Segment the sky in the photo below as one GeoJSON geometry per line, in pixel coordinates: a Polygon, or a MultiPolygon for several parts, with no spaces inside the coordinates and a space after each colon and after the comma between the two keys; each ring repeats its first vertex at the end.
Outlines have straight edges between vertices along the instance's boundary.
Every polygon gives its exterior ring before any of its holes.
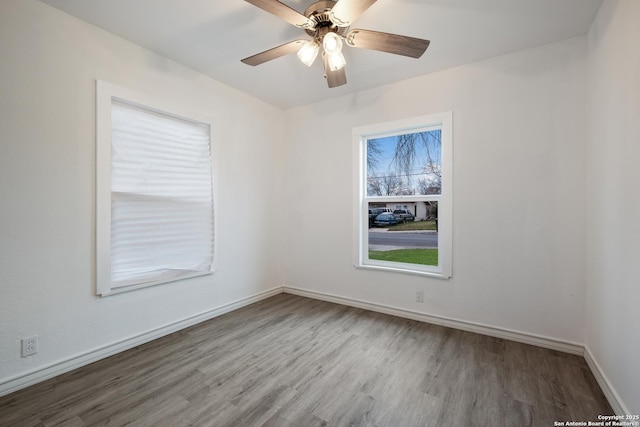
{"type": "MultiPolygon", "coordinates": [[[[367,172],[367,177],[381,177],[400,174],[404,176],[404,180],[409,182],[410,187],[415,188],[420,178],[427,179],[434,178],[424,170],[427,162],[427,151],[420,136],[420,132],[408,133],[415,135],[418,142],[416,149],[416,159],[411,167],[410,175],[407,177],[404,173],[395,171],[393,159],[399,139],[399,135],[379,138],[372,138],[368,140],[367,153],[368,156],[372,155],[371,146],[375,144],[379,152],[375,163],[367,172]]],[[[441,164],[440,130],[432,130],[434,131],[422,132],[429,142],[429,148],[432,158],[439,168],[441,164]]]]}

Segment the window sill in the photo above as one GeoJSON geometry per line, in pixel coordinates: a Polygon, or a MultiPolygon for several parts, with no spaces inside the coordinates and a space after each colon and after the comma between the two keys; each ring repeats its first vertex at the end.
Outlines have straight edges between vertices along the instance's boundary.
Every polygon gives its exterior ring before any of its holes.
{"type": "Polygon", "coordinates": [[[418,270],[394,266],[366,264],[353,265],[356,269],[375,270],[382,271],[386,271],[394,273],[398,273],[414,275],[430,277],[439,279],[444,280],[449,280],[451,277],[451,275],[443,274],[442,272],[423,270],[418,270]]]}
{"type": "Polygon", "coordinates": [[[126,286],[115,287],[105,291],[98,291],[97,294],[101,297],[105,297],[119,294],[159,285],[202,276],[211,275],[215,272],[215,269],[209,271],[188,273],[172,277],[149,281],[141,283],[133,284],[126,286]]]}

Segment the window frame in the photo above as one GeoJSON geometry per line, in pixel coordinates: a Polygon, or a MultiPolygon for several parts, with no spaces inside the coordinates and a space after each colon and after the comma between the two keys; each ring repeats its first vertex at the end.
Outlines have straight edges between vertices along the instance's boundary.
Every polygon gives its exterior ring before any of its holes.
{"type": "Polygon", "coordinates": [[[96,280],[95,289],[96,295],[103,297],[195,277],[213,274],[216,270],[217,249],[216,226],[216,175],[212,119],[189,109],[104,81],[96,80],[96,214],[96,280]],[[111,110],[113,101],[122,103],[154,113],[197,124],[208,126],[212,187],[212,206],[213,258],[208,271],[186,273],[176,276],[120,287],[112,287],[111,274],[111,145],[112,132],[111,110]]]}
{"type": "Polygon", "coordinates": [[[453,193],[453,112],[440,113],[357,127],[353,129],[354,195],[354,249],[354,268],[369,269],[414,274],[444,279],[452,278],[453,193]],[[367,196],[367,163],[366,140],[422,131],[437,127],[441,132],[442,178],[441,195],[385,196],[367,196]],[[403,204],[412,201],[438,201],[438,266],[433,266],[368,259],[369,244],[368,240],[368,203],[374,200],[378,202],[403,204]]]}

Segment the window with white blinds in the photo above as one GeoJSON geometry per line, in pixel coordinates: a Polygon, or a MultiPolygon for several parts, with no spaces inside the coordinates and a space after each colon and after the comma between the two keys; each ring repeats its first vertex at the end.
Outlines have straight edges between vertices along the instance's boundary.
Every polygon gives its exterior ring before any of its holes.
{"type": "MultiPolygon", "coordinates": [[[[113,96],[108,96],[109,115],[99,113],[99,119],[109,119],[108,129],[104,123],[98,128],[98,212],[102,217],[98,216],[98,294],[104,295],[211,273],[213,269],[214,243],[214,223],[213,182],[209,125],[113,96]],[[107,192],[105,180],[109,181],[108,194],[99,194],[107,192]],[[110,137],[101,141],[100,135],[110,137]]],[[[99,96],[97,101],[106,104],[106,96],[99,96]]]]}

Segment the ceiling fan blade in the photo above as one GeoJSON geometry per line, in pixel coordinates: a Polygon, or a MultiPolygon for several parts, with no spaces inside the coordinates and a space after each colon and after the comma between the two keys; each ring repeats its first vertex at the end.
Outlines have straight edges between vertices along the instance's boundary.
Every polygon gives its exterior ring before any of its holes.
{"type": "Polygon", "coordinates": [[[355,29],[348,32],[346,36],[346,43],[351,46],[358,48],[363,48],[416,58],[420,58],[431,42],[428,40],[393,34],[361,29],[355,29]]]}
{"type": "Polygon", "coordinates": [[[350,25],[377,0],[339,0],[333,7],[329,15],[332,22],[339,27],[346,27],[350,25]]]}
{"type": "Polygon", "coordinates": [[[328,61],[327,55],[323,52],[322,56],[325,74],[329,89],[343,85],[347,83],[345,67],[344,66],[338,70],[332,71],[329,66],[328,61]]]}
{"type": "Polygon", "coordinates": [[[248,65],[255,66],[272,60],[298,51],[306,42],[306,40],[296,40],[290,42],[254,55],[241,60],[244,63],[248,65]]]}
{"type": "Polygon", "coordinates": [[[276,0],[245,0],[245,1],[274,15],[297,27],[305,29],[309,28],[310,29],[314,28],[315,23],[300,13],[286,5],[276,0]]]}

